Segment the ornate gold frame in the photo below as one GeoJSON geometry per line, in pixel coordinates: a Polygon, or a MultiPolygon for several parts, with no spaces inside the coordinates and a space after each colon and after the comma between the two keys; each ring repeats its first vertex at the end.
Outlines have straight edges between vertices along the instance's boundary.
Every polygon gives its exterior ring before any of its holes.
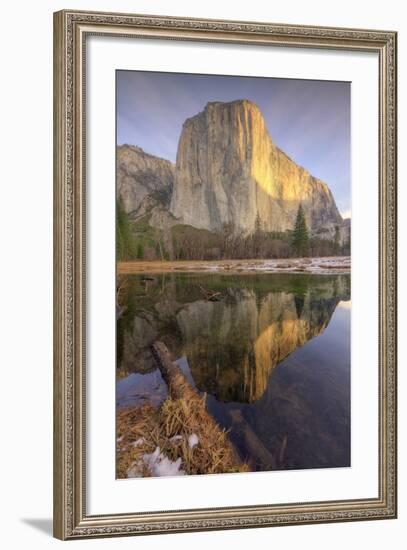
{"type": "Polygon", "coordinates": [[[271,526],[280,525],[395,518],[396,514],[396,38],[396,32],[386,31],[313,27],[140,15],[69,11],[61,11],[54,14],[54,346],[54,535],[61,539],[271,526]],[[372,499],[236,507],[230,508],[93,516],[86,515],[85,472],[85,302],[85,147],[83,78],[85,73],[84,54],[86,36],[93,34],[183,40],[272,45],[370,51],[378,54],[379,66],[379,244],[379,496],[372,499]]]}

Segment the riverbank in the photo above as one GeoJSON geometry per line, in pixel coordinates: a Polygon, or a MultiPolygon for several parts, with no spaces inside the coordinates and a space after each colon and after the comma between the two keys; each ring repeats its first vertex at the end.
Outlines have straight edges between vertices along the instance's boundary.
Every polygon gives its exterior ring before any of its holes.
{"type": "Polygon", "coordinates": [[[329,257],[305,258],[237,260],[227,260],[211,261],[207,260],[185,261],[129,261],[117,263],[117,273],[120,275],[129,274],[161,272],[201,272],[232,273],[239,273],[246,274],[255,272],[264,273],[290,273],[333,274],[350,273],[351,265],[351,260],[350,256],[333,256],[329,257]]]}
{"type": "Polygon", "coordinates": [[[169,396],[158,408],[147,404],[117,411],[117,478],[152,477],[249,471],[249,467],[241,461],[225,430],[221,429],[206,409],[205,396],[201,396],[190,384],[179,368],[171,361],[168,351],[163,344],[157,343],[152,346],[153,355],[168,387],[169,396]]]}

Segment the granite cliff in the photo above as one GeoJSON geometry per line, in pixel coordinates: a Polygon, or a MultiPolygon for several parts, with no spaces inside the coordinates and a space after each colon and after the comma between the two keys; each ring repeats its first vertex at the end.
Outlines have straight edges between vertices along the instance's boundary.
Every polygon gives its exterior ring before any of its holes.
{"type": "Polygon", "coordinates": [[[138,147],[125,144],[117,147],[117,194],[123,204],[125,210],[134,220],[148,213],[159,217],[160,213],[168,212],[174,183],[174,166],[170,161],[148,154],[138,147]]]}
{"type": "Polygon", "coordinates": [[[313,232],[322,227],[330,227],[342,224],[342,219],[328,186],[294,162],[274,144],[268,132],[261,112],[255,104],[247,100],[239,100],[228,103],[216,102],[207,104],[204,111],[185,121],[178,146],[173,190],[170,209],[172,213],[182,223],[216,232],[221,231],[225,224],[230,224],[236,233],[251,234],[258,228],[264,231],[285,231],[293,228],[299,204],[303,206],[308,226],[313,232]]]}
{"type": "Polygon", "coordinates": [[[218,102],[208,103],[203,111],[184,122],[179,142],[175,167],[170,161],[148,154],[136,146],[122,145],[117,148],[117,193],[130,217],[135,220],[148,215],[150,225],[164,230],[173,225],[182,224],[220,234],[227,225],[235,235],[247,236],[259,229],[266,232],[282,232],[293,229],[299,205],[302,204],[311,233],[323,239],[333,239],[338,226],[341,243],[349,237],[349,224],[342,219],[328,185],[312,175],[293,161],[272,141],[260,109],[251,101],[244,99],[226,103],[218,102]]]}

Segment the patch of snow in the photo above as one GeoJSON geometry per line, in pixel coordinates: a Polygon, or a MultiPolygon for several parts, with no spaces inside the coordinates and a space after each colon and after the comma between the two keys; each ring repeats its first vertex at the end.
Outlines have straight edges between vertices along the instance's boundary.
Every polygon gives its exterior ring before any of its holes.
{"type": "Polygon", "coordinates": [[[322,257],[279,259],[268,259],[256,261],[245,261],[233,262],[229,264],[210,263],[202,265],[199,269],[214,271],[237,271],[269,273],[299,273],[303,272],[307,273],[326,274],[346,273],[350,268],[350,256],[336,256],[334,257],[322,257]]]}
{"type": "Polygon", "coordinates": [[[194,448],[199,443],[199,439],[197,435],[194,433],[192,433],[188,438],[188,445],[190,449],[194,448]]]}
{"type": "Polygon", "coordinates": [[[120,443],[123,439],[124,435],[123,435],[118,438],[117,439],[117,443],[120,443]]]}
{"type": "Polygon", "coordinates": [[[173,462],[160,452],[160,447],[156,447],[155,451],[150,454],[143,454],[143,460],[146,465],[149,469],[152,476],[158,477],[167,476],[184,475],[185,473],[181,468],[182,460],[179,458],[173,462]]]}
{"type": "Polygon", "coordinates": [[[139,461],[136,461],[131,464],[127,470],[127,478],[134,478],[143,477],[143,463],[139,461]]]}
{"type": "Polygon", "coordinates": [[[183,436],[181,435],[174,435],[176,436],[171,437],[169,441],[172,443],[175,443],[179,441],[183,440],[183,436]]]}
{"type": "Polygon", "coordinates": [[[136,441],[132,442],[132,446],[135,447],[139,446],[144,444],[145,440],[142,436],[141,438],[137,439],[136,441]]]}

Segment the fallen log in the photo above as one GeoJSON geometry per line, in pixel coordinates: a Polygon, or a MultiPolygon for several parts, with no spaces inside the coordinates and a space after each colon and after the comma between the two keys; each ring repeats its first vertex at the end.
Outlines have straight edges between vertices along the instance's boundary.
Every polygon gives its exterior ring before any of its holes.
{"type": "Polygon", "coordinates": [[[178,366],[173,363],[169,352],[164,343],[157,341],[151,345],[151,351],[154,359],[161,373],[164,380],[168,386],[169,394],[172,399],[180,399],[184,398],[189,399],[201,399],[201,398],[194,388],[190,384],[178,366]]]}
{"type": "Polygon", "coordinates": [[[192,387],[185,376],[177,365],[173,363],[170,353],[163,342],[155,342],[150,347],[155,361],[168,387],[169,395],[174,402],[184,402],[186,407],[180,407],[188,412],[188,423],[197,434],[205,450],[208,469],[206,473],[219,472],[216,465],[209,460],[210,454],[221,456],[218,463],[227,465],[226,471],[231,471],[234,467],[236,471],[248,471],[248,466],[242,460],[237,450],[228,437],[226,432],[220,427],[206,408],[205,401],[205,396],[200,395],[196,389],[192,387]]]}
{"type": "Polygon", "coordinates": [[[233,429],[238,439],[241,440],[245,448],[249,451],[251,459],[249,463],[254,466],[262,466],[262,469],[269,470],[275,469],[275,461],[273,456],[264,445],[253,430],[249,424],[244,418],[240,410],[236,409],[229,412],[229,415],[232,420],[233,429]]]}

